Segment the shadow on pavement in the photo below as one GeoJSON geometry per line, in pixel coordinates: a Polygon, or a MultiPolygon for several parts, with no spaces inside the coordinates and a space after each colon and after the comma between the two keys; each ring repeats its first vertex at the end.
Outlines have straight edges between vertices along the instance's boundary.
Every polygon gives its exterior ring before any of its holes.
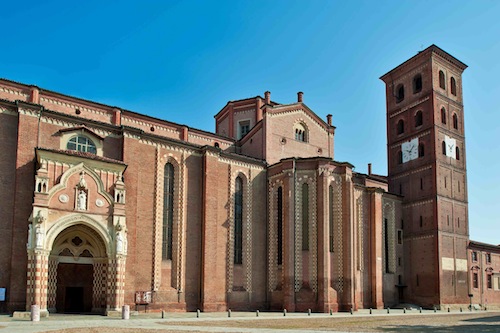
{"type": "MultiPolygon", "coordinates": [[[[500,330],[500,325],[456,325],[452,326],[440,327],[424,325],[413,326],[405,325],[400,325],[393,327],[380,327],[379,329],[384,332],[422,332],[445,333],[457,333],[455,332],[463,333],[467,332],[482,333],[498,333],[500,330]]],[[[482,319],[490,319],[488,318],[479,318],[482,319]]]]}

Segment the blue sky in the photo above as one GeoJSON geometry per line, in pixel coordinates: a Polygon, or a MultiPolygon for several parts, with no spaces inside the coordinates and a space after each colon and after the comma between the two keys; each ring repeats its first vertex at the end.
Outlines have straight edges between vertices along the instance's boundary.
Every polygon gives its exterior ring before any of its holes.
{"type": "Polygon", "coordinates": [[[230,100],[260,95],[269,89],[273,100],[282,103],[294,103],[298,91],[304,91],[304,102],[323,118],[330,112],[337,128],[335,138],[335,160],[353,163],[357,171],[366,172],[366,164],[372,162],[374,173],[387,174],[384,84],[377,78],[429,45],[436,44],[468,65],[463,77],[467,157],[470,231],[471,239],[500,245],[500,192],[496,188],[500,181],[499,165],[500,113],[498,109],[500,66],[500,1],[234,1],[143,1],[134,2],[122,1],[23,1],[21,5],[8,2],[2,5],[0,19],[3,29],[0,53],[0,77],[127,109],[209,131],[214,131],[214,115],[230,100]]]}

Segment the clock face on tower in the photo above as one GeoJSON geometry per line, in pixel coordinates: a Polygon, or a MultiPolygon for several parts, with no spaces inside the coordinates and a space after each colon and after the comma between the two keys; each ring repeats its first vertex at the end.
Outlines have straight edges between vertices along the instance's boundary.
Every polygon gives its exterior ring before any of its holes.
{"type": "Polygon", "coordinates": [[[456,139],[454,139],[445,135],[446,157],[447,156],[456,159],[456,139]]]}
{"type": "Polygon", "coordinates": [[[403,158],[402,162],[405,163],[411,160],[418,158],[418,138],[415,138],[410,141],[406,142],[404,142],[401,146],[403,158]]]}

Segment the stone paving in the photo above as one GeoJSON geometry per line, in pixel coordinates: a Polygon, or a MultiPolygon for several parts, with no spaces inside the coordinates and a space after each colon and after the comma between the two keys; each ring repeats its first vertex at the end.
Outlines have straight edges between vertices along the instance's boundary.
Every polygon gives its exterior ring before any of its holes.
{"type": "MultiPolygon", "coordinates": [[[[318,329],[309,330],[229,327],[222,327],[210,326],[210,322],[274,320],[284,319],[284,314],[279,312],[260,312],[258,318],[256,312],[232,312],[229,318],[227,312],[211,313],[201,313],[198,319],[195,311],[186,313],[165,313],[165,318],[161,319],[162,313],[141,313],[131,316],[129,320],[95,315],[76,315],[54,314],[47,318],[42,318],[40,322],[32,322],[28,319],[18,319],[5,315],[0,315],[0,333],[9,332],[37,333],[65,329],[65,332],[70,332],[76,328],[94,328],[99,327],[106,331],[117,332],[128,329],[127,332],[133,332],[133,329],[150,330],[162,330],[170,332],[253,332],[273,333],[284,332],[292,333],[299,332],[331,332],[332,330],[325,331],[318,329]],[[187,324],[179,327],[181,321],[187,324]],[[170,321],[176,326],[168,325],[170,321]]],[[[286,318],[308,320],[332,318],[355,318],[361,322],[370,318],[392,318],[404,324],[406,318],[415,318],[414,316],[430,315],[445,314],[449,316],[458,315],[470,315],[489,314],[494,318],[493,326],[489,325],[487,330],[481,330],[481,332],[500,332],[500,312],[493,312],[475,311],[462,313],[457,311],[449,313],[439,311],[425,310],[421,313],[417,310],[407,310],[405,314],[403,310],[391,310],[389,315],[386,310],[373,310],[372,314],[367,310],[360,310],[352,314],[348,312],[334,313],[334,315],[313,313],[309,315],[305,313],[287,313],[286,318]]],[[[397,329],[392,331],[406,331],[407,329],[397,329]]],[[[440,316],[435,319],[444,317],[440,316]]]]}

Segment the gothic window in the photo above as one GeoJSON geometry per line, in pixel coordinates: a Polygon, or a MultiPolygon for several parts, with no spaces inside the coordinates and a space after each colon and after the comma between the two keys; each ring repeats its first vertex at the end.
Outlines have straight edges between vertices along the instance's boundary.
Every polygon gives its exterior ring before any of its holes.
{"type": "Polygon", "coordinates": [[[440,88],[445,89],[445,76],[444,72],[440,70],[439,73],[439,84],[440,88]]]}
{"type": "Polygon", "coordinates": [[[162,241],[162,260],[172,260],[173,257],[172,252],[172,245],[173,239],[172,235],[174,212],[174,166],[170,163],[166,163],[164,169],[163,209],[162,241]]]}
{"type": "Polygon", "coordinates": [[[423,123],[423,116],[422,111],[419,110],[415,115],[415,127],[418,127],[422,125],[423,123]]]}
{"type": "Polygon", "coordinates": [[[456,160],[460,160],[460,151],[459,147],[456,147],[456,160]]]}
{"type": "Polygon", "coordinates": [[[441,122],[444,124],[448,123],[446,121],[446,110],[443,106],[441,109],[441,122]]]}
{"type": "Polygon", "coordinates": [[[451,77],[450,81],[451,89],[451,93],[455,96],[457,95],[456,88],[456,81],[454,77],[451,77]]]}
{"type": "Polygon", "coordinates": [[[413,93],[415,94],[421,91],[422,89],[422,78],[421,74],[417,74],[413,79],[413,93]]]}
{"type": "Polygon", "coordinates": [[[329,248],[330,252],[334,252],[334,219],[333,202],[334,198],[333,193],[333,187],[331,184],[329,187],[329,248]]]}
{"type": "Polygon", "coordinates": [[[425,154],[424,148],[424,144],[420,143],[419,145],[418,152],[418,156],[420,157],[424,157],[424,152],[425,154]]]}
{"type": "Polygon", "coordinates": [[[299,123],[294,126],[295,134],[295,140],[305,142],[307,141],[307,132],[305,126],[299,123]]]}
{"type": "Polygon", "coordinates": [[[453,127],[454,129],[458,129],[458,118],[456,113],[454,113],[453,116],[453,127]]]}
{"type": "Polygon", "coordinates": [[[234,264],[242,264],[242,256],[243,224],[243,182],[241,177],[237,177],[235,183],[234,206],[234,264]]]}
{"type": "Polygon", "coordinates": [[[93,141],[88,138],[84,136],[79,135],[73,137],[68,141],[66,149],[71,150],[90,153],[94,154],[98,153],[95,145],[93,141]]]}
{"type": "Polygon", "coordinates": [[[403,134],[404,132],[404,121],[401,119],[400,119],[397,124],[397,132],[398,136],[399,134],[403,134]]]}
{"type": "Polygon", "coordinates": [[[396,102],[398,103],[404,100],[405,94],[404,89],[404,85],[401,84],[397,86],[396,93],[396,102]]]}
{"type": "Polygon", "coordinates": [[[307,251],[305,250],[309,250],[309,187],[307,183],[302,184],[302,250],[307,251]]]}
{"type": "Polygon", "coordinates": [[[445,155],[446,155],[446,145],[445,141],[442,141],[442,154],[445,155]]]}
{"type": "Polygon", "coordinates": [[[277,257],[278,265],[282,265],[283,255],[283,211],[282,207],[283,203],[282,187],[281,186],[278,188],[277,209],[278,217],[277,234],[278,232],[277,238],[278,236],[277,243],[278,250],[277,257]]]}

